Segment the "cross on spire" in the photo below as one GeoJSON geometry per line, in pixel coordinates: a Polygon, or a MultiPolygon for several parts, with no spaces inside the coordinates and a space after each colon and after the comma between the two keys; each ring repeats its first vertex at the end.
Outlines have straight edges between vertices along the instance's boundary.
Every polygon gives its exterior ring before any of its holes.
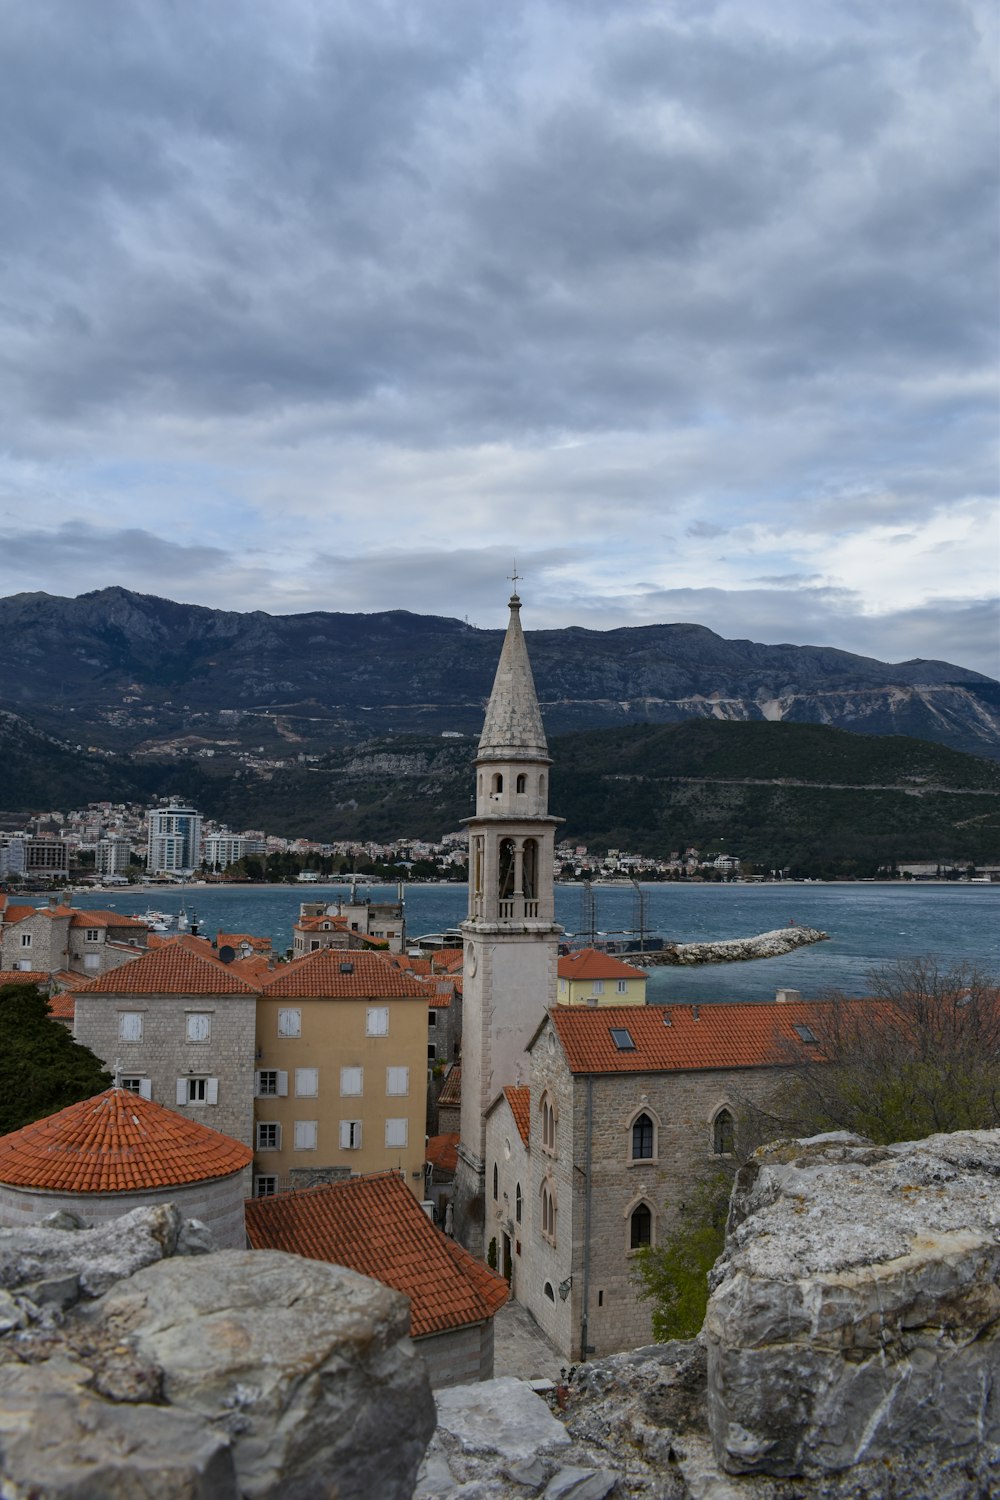
{"type": "Polygon", "coordinates": [[[508,576],[513,585],[513,592],[517,594],[517,584],[523,576],[518,574],[516,564],[516,559],[514,559],[513,566],[513,570],[512,574],[508,576]]]}

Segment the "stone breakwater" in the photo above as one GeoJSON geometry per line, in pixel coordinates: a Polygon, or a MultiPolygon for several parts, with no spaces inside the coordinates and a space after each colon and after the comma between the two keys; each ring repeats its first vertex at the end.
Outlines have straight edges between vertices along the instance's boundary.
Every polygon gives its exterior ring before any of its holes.
{"type": "Polygon", "coordinates": [[[823,931],[801,926],[791,926],[748,937],[730,939],[707,943],[687,943],[669,944],[661,950],[651,953],[622,955],[632,962],[637,962],[645,967],[657,965],[694,965],[743,961],[779,957],[799,948],[830,939],[829,934],[823,931]]]}

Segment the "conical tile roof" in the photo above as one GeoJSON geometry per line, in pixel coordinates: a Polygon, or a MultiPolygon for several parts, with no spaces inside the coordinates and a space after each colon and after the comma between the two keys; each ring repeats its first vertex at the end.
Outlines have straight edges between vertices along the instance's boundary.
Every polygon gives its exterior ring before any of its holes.
{"type": "Polygon", "coordinates": [[[478,760],[528,760],[550,762],[544,730],[525,641],[520,623],[520,599],[515,593],[509,600],[510,618],[497,669],[478,750],[478,760]]]}
{"type": "Polygon", "coordinates": [[[233,1174],[249,1164],[253,1155],[251,1148],[209,1127],[123,1089],[114,1087],[0,1138],[0,1183],[13,1186],[76,1193],[131,1192],[182,1185],[233,1174]]]}

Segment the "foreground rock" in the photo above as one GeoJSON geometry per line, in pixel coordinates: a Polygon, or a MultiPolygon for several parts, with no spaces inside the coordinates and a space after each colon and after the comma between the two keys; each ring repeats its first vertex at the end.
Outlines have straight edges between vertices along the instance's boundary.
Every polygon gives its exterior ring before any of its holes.
{"type": "Polygon", "coordinates": [[[708,1348],[709,1420],[716,1456],[727,1472],[828,1476],[865,1465],[910,1478],[910,1494],[960,1494],[962,1473],[983,1479],[1000,1457],[1000,1131],[939,1135],[920,1142],[878,1147],[852,1137],[823,1137],[766,1148],[740,1174],[733,1196],[725,1256],[717,1265],[703,1334],[708,1348]]]}
{"type": "Polygon", "coordinates": [[[733,962],[778,957],[802,947],[830,939],[824,931],[798,926],[792,926],[745,938],[737,938],[708,943],[688,943],[672,944],[657,952],[641,955],[642,965],[692,965],[733,962]]]}
{"type": "Polygon", "coordinates": [[[409,1306],[402,1296],[351,1271],[277,1252],[225,1252],[177,1259],[177,1251],[204,1247],[204,1236],[169,1207],[139,1210],[100,1230],[40,1229],[0,1234],[0,1325],[8,1331],[0,1340],[0,1490],[5,1500],[197,1500],[279,1497],[284,1500],[407,1500],[435,1418],[427,1374],[408,1337],[409,1306]]]}
{"type": "Polygon", "coordinates": [[[556,1419],[523,1387],[521,1404],[537,1401],[542,1417],[523,1415],[508,1452],[508,1403],[499,1387],[492,1421],[487,1387],[452,1388],[421,1474],[416,1500],[662,1500],[992,1500],[1000,1485],[1000,1131],[956,1134],[884,1149],[845,1135],[768,1147],[743,1171],[734,1192],[726,1253],[713,1272],[715,1287],[701,1338],[621,1354],[577,1368],[556,1419]]]}

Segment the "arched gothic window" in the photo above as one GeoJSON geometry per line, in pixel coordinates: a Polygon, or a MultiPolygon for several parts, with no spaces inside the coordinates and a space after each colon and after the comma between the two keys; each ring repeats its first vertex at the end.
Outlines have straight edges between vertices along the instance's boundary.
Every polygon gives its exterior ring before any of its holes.
{"type": "Polygon", "coordinates": [[[493,1196],[494,1200],[498,1200],[499,1192],[498,1165],[494,1162],[493,1171],[493,1196]]]}
{"type": "Polygon", "coordinates": [[[515,1220],[519,1225],[522,1221],[522,1213],[523,1205],[522,1190],[519,1182],[516,1186],[515,1203],[515,1220]]]}
{"type": "Polygon", "coordinates": [[[644,1203],[640,1203],[633,1210],[629,1219],[629,1243],[632,1251],[652,1243],[652,1215],[648,1206],[644,1203]]]}
{"type": "Polygon", "coordinates": [[[645,1160],[654,1158],[654,1144],[655,1134],[653,1121],[647,1113],[643,1112],[635,1120],[632,1125],[631,1156],[632,1160],[645,1160]]]}
{"type": "Polygon", "coordinates": [[[503,790],[503,778],[502,774],[498,772],[493,774],[492,783],[492,792],[499,795],[503,790]]]}
{"type": "Polygon", "coordinates": [[[544,774],[540,774],[538,780],[538,794],[540,797],[544,795],[545,787],[545,778],[544,774]]]}
{"type": "Polygon", "coordinates": [[[542,1135],[542,1144],[544,1151],[555,1152],[555,1141],[556,1119],[554,1106],[547,1093],[542,1096],[540,1107],[542,1135]]]}
{"type": "Polygon", "coordinates": [[[527,788],[527,776],[524,774],[519,774],[516,779],[516,793],[525,793],[527,788]]]}
{"type": "Polygon", "coordinates": [[[734,1133],[734,1118],[729,1108],[723,1108],[715,1115],[713,1130],[713,1149],[716,1154],[732,1154],[735,1148],[734,1133]]]}
{"type": "Polygon", "coordinates": [[[542,1184],[541,1195],[541,1235],[551,1243],[555,1245],[556,1237],[557,1209],[554,1191],[550,1183],[547,1181],[542,1184]]]}

